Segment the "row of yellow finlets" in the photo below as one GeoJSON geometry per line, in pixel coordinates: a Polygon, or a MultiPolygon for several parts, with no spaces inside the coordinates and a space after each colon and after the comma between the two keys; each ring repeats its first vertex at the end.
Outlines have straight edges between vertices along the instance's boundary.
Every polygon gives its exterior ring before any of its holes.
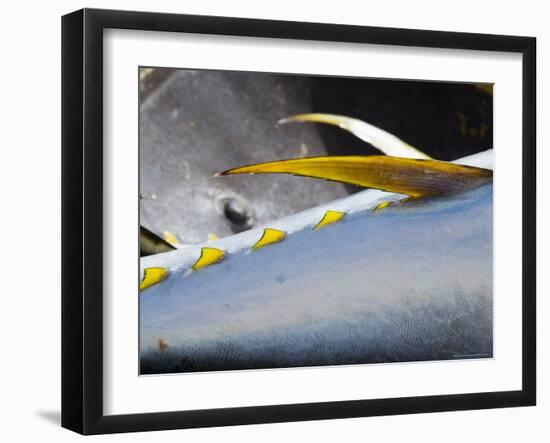
{"type": "MultiPolygon", "coordinates": [[[[226,254],[223,250],[211,247],[203,247],[201,250],[201,255],[193,265],[191,269],[195,271],[223,261],[226,254]]],[[[260,239],[253,245],[252,250],[257,250],[269,245],[281,242],[286,239],[287,233],[281,230],[270,228],[265,228],[260,239]]],[[[160,267],[149,267],[144,270],[144,275],[140,285],[140,290],[143,290],[165,279],[170,274],[167,269],[160,267]]],[[[318,230],[340,221],[345,217],[345,213],[340,211],[328,210],[317,224],[313,228],[313,230],[318,230]]]]}

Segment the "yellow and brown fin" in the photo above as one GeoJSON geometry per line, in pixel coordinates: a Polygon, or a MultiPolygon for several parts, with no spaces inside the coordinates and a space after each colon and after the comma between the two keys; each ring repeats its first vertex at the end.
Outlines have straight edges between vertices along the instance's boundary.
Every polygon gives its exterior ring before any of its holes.
{"type": "Polygon", "coordinates": [[[221,262],[225,257],[225,252],[220,249],[208,247],[203,247],[201,250],[201,254],[199,258],[192,267],[192,270],[196,270],[201,269],[214,264],[221,262]]]}
{"type": "Polygon", "coordinates": [[[139,289],[141,291],[153,285],[158,283],[163,280],[169,275],[169,271],[167,269],[160,267],[150,267],[144,269],[144,275],[142,280],[141,280],[139,289]]]}
{"type": "Polygon", "coordinates": [[[336,223],[340,221],[345,217],[345,213],[339,211],[329,210],[327,211],[326,211],[323,217],[317,224],[313,229],[316,230],[321,229],[326,226],[336,223]]]}
{"type": "Polygon", "coordinates": [[[347,131],[376,148],[386,155],[408,158],[425,159],[431,158],[418,149],[410,145],[392,134],[361,120],[345,116],[332,114],[318,113],[309,113],[296,115],[280,120],[279,124],[291,122],[313,122],[333,125],[347,131]]]}
{"type": "Polygon", "coordinates": [[[272,244],[278,243],[282,241],[286,238],[286,233],[283,231],[271,228],[266,228],[263,232],[262,236],[255,244],[252,249],[256,250],[272,244]]]}
{"type": "Polygon", "coordinates": [[[450,194],[477,187],[492,180],[493,174],[491,170],[434,160],[426,160],[385,156],[328,156],[322,157],[299,158],[269,162],[240,167],[225,171],[217,175],[281,173],[322,179],[402,194],[413,197],[429,197],[450,194]]]}

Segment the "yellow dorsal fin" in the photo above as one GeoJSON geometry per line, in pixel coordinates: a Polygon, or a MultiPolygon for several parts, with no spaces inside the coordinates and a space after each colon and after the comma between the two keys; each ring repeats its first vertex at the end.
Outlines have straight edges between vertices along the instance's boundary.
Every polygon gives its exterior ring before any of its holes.
{"type": "Polygon", "coordinates": [[[319,222],[313,229],[316,230],[320,229],[328,225],[338,222],[344,218],[346,213],[338,211],[330,210],[329,210],[327,211],[326,211],[323,217],[319,222]]]}
{"type": "Polygon", "coordinates": [[[427,160],[385,156],[328,156],[322,157],[299,158],[269,162],[235,168],[223,172],[217,175],[279,173],[323,179],[403,194],[413,197],[428,197],[449,194],[477,187],[492,180],[493,171],[485,169],[434,160],[427,160]]]}
{"type": "Polygon", "coordinates": [[[254,250],[259,249],[263,247],[271,244],[278,243],[284,240],[286,236],[285,232],[280,230],[269,228],[264,229],[262,237],[258,241],[253,247],[254,250]]]}
{"type": "Polygon", "coordinates": [[[199,258],[192,267],[193,270],[197,270],[217,263],[221,261],[225,258],[225,251],[216,248],[204,247],[201,250],[201,254],[199,258]]]}
{"type": "Polygon", "coordinates": [[[145,289],[163,280],[168,276],[169,272],[166,268],[159,267],[144,268],[144,275],[142,280],[140,283],[140,291],[145,289]]]}

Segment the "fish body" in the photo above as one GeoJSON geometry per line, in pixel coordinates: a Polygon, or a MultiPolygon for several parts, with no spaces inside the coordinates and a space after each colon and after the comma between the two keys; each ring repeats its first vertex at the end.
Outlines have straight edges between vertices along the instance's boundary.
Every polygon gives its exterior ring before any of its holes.
{"type": "MultiPolygon", "coordinates": [[[[287,235],[262,248],[253,248],[264,232],[256,229],[210,243],[211,248],[225,252],[214,264],[198,269],[193,267],[202,249],[186,248],[141,259],[142,275],[147,268],[159,266],[168,271],[168,277],[140,292],[140,353],[142,374],[393,362],[492,357],[492,291],[493,187],[491,181],[478,188],[450,196],[431,198],[390,206],[381,211],[371,211],[380,201],[401,200],[403,196],[376,191],[364,191],[321,208],[315,208],[269,225],[287,235]],[[316,229],[321,216],[330,208],[345,215],[329,225],[316,229]]],[[[476,166],[488,160],[482,155],[472,161],[476,166]]]]}

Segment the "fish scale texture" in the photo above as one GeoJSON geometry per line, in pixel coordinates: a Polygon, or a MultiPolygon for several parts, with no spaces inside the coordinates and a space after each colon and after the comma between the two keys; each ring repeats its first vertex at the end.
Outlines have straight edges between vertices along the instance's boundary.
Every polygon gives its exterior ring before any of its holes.
{"type": "Polygon", "coordinates": [[[395,362],[493,357],[492,184],[459,195],[388,208],[378,212],[366,211],[351,215],[340,222],[317,231],[304,229],[289,236],[285,241],[254,251],[245,251],[232,255],[222,262],[193,273],[176,273],[140,294],[140,354],[141,374],[395,362]]]}

